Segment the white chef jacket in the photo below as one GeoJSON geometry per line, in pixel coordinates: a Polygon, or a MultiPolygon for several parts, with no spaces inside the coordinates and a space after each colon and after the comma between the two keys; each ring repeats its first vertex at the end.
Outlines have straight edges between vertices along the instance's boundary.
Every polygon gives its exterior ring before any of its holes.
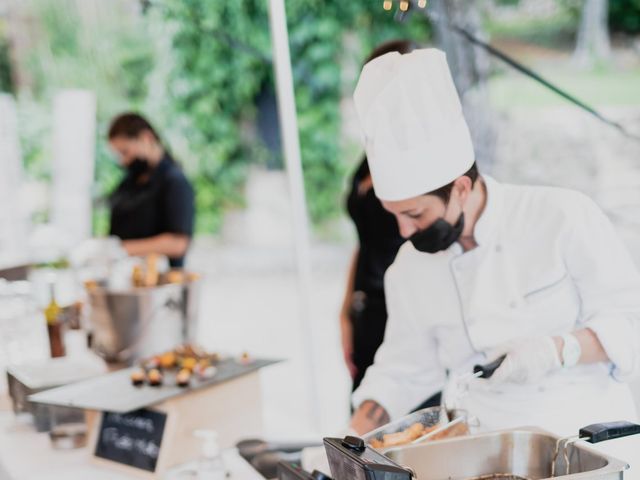
{"type": "Polygon", "coordinates": [[[593,201],[578,192],[550,187],[506,185],[484,175],[487,188],[487,203],[473,231],[479,247],[464,253],[458,242],[445,251],[432,254],[417,251],[410,242],[404,244],[385,277],[385,285],[388,316],[385,338],[361,385],[353,394],[354,407],[368,399],[376,400],[394,418],[403,415],[443,388],[451,374],[471,372],[474,364],[486,362],[490,351],[506,342],[548,335],[561,335],[587,326],[595,332],[611,360],[610,364],[580,365],[552,373],[537,385],[508,384],[489,388],[485,380],[472,380],[462,406],[478,417],[485,429],[510,428],[525,425],[537,425],[559,434],[576,434],[578,428],[590,423],[622,419],[635,420],[636,414],[630,391],[624,381],[640,373],[640,276],[611,223],[593,201]]]}

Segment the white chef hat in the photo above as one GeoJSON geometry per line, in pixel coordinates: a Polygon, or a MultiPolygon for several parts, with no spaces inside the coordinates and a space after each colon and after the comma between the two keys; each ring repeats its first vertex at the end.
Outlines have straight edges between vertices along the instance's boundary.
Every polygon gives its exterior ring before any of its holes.
{"type": "Polygon", "coordinates": [[[354,95],[355,105],[364,137],[365,147],[376,195],[383,200],[403,200],[433,191],[451,182],[468,171],[475,159],[471,138],[448,66],[444,52],[436,49],[420,49],[404,55],[394,52],[388,53],[366,64],[360,76],[354,95]]]}

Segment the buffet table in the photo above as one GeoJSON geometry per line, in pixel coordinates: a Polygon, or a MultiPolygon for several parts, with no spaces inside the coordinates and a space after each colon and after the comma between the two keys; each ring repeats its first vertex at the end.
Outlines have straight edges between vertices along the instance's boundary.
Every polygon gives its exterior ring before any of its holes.
{"type": "MultiPolygon", "coordinates": [[[[0,414],[0,475],[0,479],[23,480],[131,480],[140,478],[93,464],[87,447],[68,451],[52,449],[48,433],[36,433],[32,426],[16,418],[12,412],[3,410],[0,414]]],[[[235,449],[227,449],[224,453],[225,465],[230,474],[229,480],[264,480],[258,473],[238,455],[235,449]]]]}

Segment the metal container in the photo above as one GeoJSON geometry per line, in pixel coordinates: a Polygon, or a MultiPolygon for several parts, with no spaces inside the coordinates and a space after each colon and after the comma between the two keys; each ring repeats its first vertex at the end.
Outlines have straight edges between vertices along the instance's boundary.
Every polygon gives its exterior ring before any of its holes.
{"type": "MultiPolygon", "coordinates": [[[[400,447],[388,451],[384,454],[396,463],[412,470],[418,480],[457,480],[504,474],[521,477],[531,480],[538,480],[550,478],[553,458],[558,437],[537,428],[521,428],[461,437],[434,442],[400,447]]],[[[623,479],[623,473],[628,467],[627,463],[605,455],[579,444],[573,444],[567,447],[571,474],[577,479],[623,479]]],[[[564,458],[557,458],[556,471],[565,473],[564,458]]]]}
{"type": "Polygon", "coordinates": [[[111,290],[101,287],[93,287],[88,291],[90,308],[89,321],[92,334],[91,348],[107,361],[131,365],[138,359],[172,349],[177,345],[194,339],[197,329],[200,280],[194,280],[183,284],[167,284],[154,287],[133,288],[128,290],[111,290]]]}
{"type": "Polygon", "coordinates": [[[12,399],[13,410],[17,414],[32,414],[34,425],[37,431],[41,432],[50,430],[53,417],[60,418],[78,418],[84,422],[84,411],[71,408],[45,405],[32,402],[28,399],[30,395],[57,387],[77,382],[100,375],[106,372],[106,367],[100,359],[88,357],[81,360],[63,357],[32,363],[7,368],[7,376],[9,392],[12,399]]]}

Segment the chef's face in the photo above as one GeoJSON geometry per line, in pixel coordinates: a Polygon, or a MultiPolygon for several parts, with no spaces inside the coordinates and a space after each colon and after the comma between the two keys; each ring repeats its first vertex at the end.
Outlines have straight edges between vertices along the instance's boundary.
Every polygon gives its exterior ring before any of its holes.
{"type": "Polygon", "coordinates": [[[153,146],[155,142],[155,138],[151,132],[146,131],[142,131],[135,137],[131,138],[124,136],[115,137],[109,140],[110,147],[118,155],[121,165],[126,167],[136,158],[148,159],[152,150],[153,146]]]}
{"type": "Polygon", "coordinates": [[[401,236],[407,239],[417,232],[425,229],[432,225],[437,219],[442,218],[452,225],[457,222],[472,189],[472,183],[470,177],[462,176],[454,181],[449,200],[446,204],[443,199],[435,195],[427,194],[400,201],[382,201],[384,208],[394,215],[397,220],[401,236]]]}

